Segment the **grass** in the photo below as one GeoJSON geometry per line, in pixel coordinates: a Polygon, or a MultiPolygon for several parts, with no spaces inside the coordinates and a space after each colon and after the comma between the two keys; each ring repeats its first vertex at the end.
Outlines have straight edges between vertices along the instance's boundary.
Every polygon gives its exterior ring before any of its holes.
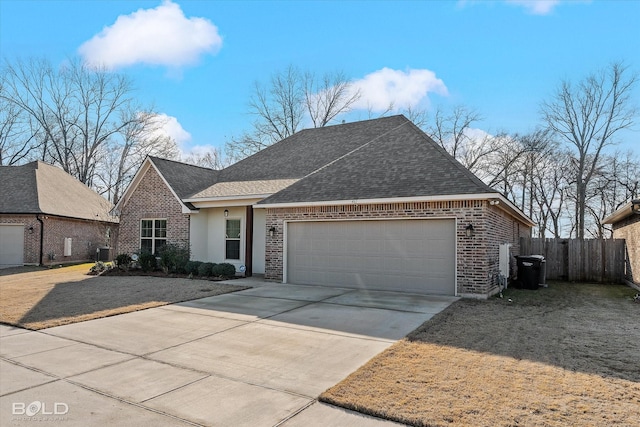
{"type": "Polygon", "coordinates": [[[245,287],[207,281],[170,278],[115,276],[90,276],[86,275],[93,263],[55,269],[29,269],[15,270],[12,274],[4,275],[0,281],[0,322],[29,329],[36,330],[104,317],[190,300],[246,289],[245,287]]]}
{"type": "Polygon", "coordinates": [[[503,299],[495,298],[488,301],[460,300],[376,357],[342,382],[322,394],[321,401],[377,416],[417,426],[473,425],[478,426],[567,426],[637,425],[640,418],[640,306],[632,301],[635,290],[624,286],[583,284],[553,283],[547,288],[536,291],[508,290],[503,299]]]}

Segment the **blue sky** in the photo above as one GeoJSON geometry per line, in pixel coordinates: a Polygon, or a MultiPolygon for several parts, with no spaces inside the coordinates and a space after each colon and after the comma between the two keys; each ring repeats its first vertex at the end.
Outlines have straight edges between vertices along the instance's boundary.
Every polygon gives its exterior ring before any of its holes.
{"type": "MultiPolygon", "coordinates": [[[[173,119],[166,130],[180,142],[184,151],[207,146],[223,147],[228,138],[249,129],[248,101],[255,81],[267,82],[270,75],[291,65],[320,74],[340,69],[362,89],[364,99],[371,107],[393,100],[398,107],[413,104],[423,108],[448,107],[462,104],[476,109],[485,119],[475,125],[488,133],[532,131],[539,122],[539,103],[550,96],[562,78],[576,81],[614,61],[622,60],[638,73],[640,67],[640,1],[564,1],[550,0],[472,1],[284,1],[108,1],[0,0],[0,54],[7,59],[47,56],[54,63],[61,63],[71,55],[105,63],[135,79],[137,97],[173,119]],[[402,90],[389,91],[391,83],[402,90]]],[[[622,134],[622,147],[638,151],[640,124],[635,131],[622,134]]],[[[348,120],[369,118],[366,108],[352,112],[348,120]]],[[[640,105],[640,87],[636,87],[633,100],[640,105]]]]}

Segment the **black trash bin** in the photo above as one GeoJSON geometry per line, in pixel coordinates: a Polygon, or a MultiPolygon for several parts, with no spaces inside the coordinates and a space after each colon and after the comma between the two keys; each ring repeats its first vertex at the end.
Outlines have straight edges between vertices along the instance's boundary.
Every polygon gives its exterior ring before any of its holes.
{"type": "Polygon", "coordinates": [[[546,279],[546,261],[542,255],[532,255],[530,256],[516,256],[517,261],[518,277],[517,283],[519,287],[526,289],[538,289],[540,285],[545,283],[546,279]]]}

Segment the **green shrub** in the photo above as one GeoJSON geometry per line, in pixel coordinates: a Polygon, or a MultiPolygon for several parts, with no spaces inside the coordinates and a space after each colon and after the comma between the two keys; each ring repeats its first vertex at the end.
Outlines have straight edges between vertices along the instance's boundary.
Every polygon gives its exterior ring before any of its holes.
{"type": "Polygon", "coordinates": [[[117,256],[115,261],[118,268],[122,270],[128,270],[132,262],[132,258],[129,254],[125,253],[122,253],[117,256]]]}
{"type": "Polygon", "coordinates": [[[203,263],[200,261],[188,261],[185,266],[185,270],[186,274],[199,275],[199,268],[203,263]]]}
{"type": "Polygon", "coordinates": [[[214,276],[227,277],[231,277],[235,276],[236,270],[234,265],[227,263],[220,263],[215,266],[212,271],[212,275],[214,276]]]}
{"type": "Polygon", "coordinates": [[[145,251],[145,252],[140,253],[138,260],[140,266],[144,272],[147,272],[155,270],[157,266],[157,261],[155,256],[149,252],[145,251]]]}
{"type": "Polygon", "coordinates": [[[189,260],[189,251],[188,247],[170,243],[162,247],[159,252],[160,260],[160,265],[165,272],[166,273],[184,273],[186,264],[189,260]]]}
{"type": "Polygon", "coordinates": [[[199,266],[198,271],[198,275],[202,277],[207,277],[212,275],[212,271],[216,264],[208,262],[204,262],[199,266]]]}

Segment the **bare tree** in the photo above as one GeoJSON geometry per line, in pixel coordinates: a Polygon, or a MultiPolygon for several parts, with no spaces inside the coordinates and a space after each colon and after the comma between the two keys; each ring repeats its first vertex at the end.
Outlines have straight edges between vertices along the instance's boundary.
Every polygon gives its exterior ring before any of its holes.
{"type": "Polygon", "coordinates": [[[465,106],[457,106],[449,113],[444,112],[441,108],[437,108],[432,123],[426,130],[436,142],[440,144],[444,149],[472,172],[478,173],[483,170],[483,162],[495,151],[494,138],[489,134],[482,132],[475,132],[471,124],[482,120],[482,116],[475,110],[465,106]]]}
{"type": "Polygon", "coordinates": [[[136,116],[137,120],[130,121],[120,130],[118,138],[111,141],[100,150],[102,150],[94,181],[94,186],[99,193],[104,195],[115,204],[119,199],[148,155],[156,156],[169,159],[179,160],[180,154],[176,141],[159,131],[164,125],[166,119],[152,112],[142,112],[135,108],[120,113],[127,118],[132,115],[136,116]]]}
{"type": "Polygon", "coordinates": [[[637,76],[629,73],[628,68],[620,63],[612,63],[608,68],[588,76],[576,85],[568,81],[563,81],[551,100],[542,104],[542,116],[548,127],[574,150],[576,159],[575,190],[576,195],[575,218],[577,237],[581,239],[585,238],[585,213],[587,209],[587,193],[588,187],[600,163],[603,149],[615,143],[615,135],[621,130],[630,128],[634,123],[635,107],[632,103],[631,94],[637,80],[637,76]]]}
{"type": "MultiPolygon", "coordinates": [[[[6,166],[19,164],[25,161],[33,160],[34,153],[38,146],[38,139],[33,127],[32,121],[20,108],[0,97],[0,165],[6,166]]],[[[2,88],[0,83],[0,93],[2,88]]]]}
{"type": "Polygon", "coordinates": [[[314,127],[322,127],[331,123],[338,115],[348,112],[353,104],[360,98],[359,92],[353,92],[350,83],[342,72],[326,73],[318,81],[313,74],[303,72],[291,65],[286,70],[275,73],[271,76],[268,87],[256,81],[249,103],[249,112],[254,118],[250,129],[238,137],[232,137],[225,146],[225,153],[229,159],[238,160],[259,151],[276,142],[292,135],[304,126],[305,118],[314,127]]]}
{"type": "Polygon", "coordinates": [[[404,115],[413,123],[418,127],[423,129],[427,128],[429,116],[426,109],[415,106],[408,106],[399,112],[404,115]]]}
{"type": "Polygon", "coordinates": [[[353,90],[350,82],[342,72],[327,73],[318,81],[313,74],[308,72],[304,77],[304,96],[306,109],[314,128],[323,127],[327,125],[339,115],[350,111],[353,104],[360,99],[362,93],[358,90],[353,90]]]}
{"type": "Polygon", "coordinates": [[[27,61],[5,62],[2,72],[2,90],[0,94],[0,102],[18,114],[23,125],[21,138],[11,137],[12,144],[25,143],[32,156],[57,165],[78,179],[116,202],[133,171],[137,168],[147,154],[157,153],[171,156],[178,151],[174,141],[167,141],[153,134],[163,124],[158,122],[157,115],[149,108],[141,108],[133,97],[132,81],[126,76],[91,67],[77,60],[70,60],[57,70],[46,60],[31,59],[27,61]]]}
{"type": "Polygon", "coordinates": [[[205,152],[193,152],[183,156],[182,160],[183,162],[191,164],[216,170],[220,170],[229,165],[229,162],[225,159],[220,151],[217,148],[213,147],[211,149],[205,152]]]}
{"type": "Polygon", "coordinates": [[[587,202],[586,207],[587,217],[585,221],[586,225],[586,233],[599,238],[604,238],[611,235],[610,230],[603,223],[603,219],[629,201],[637,197],[638,191],[638,178],[640,174],[640,159],[632,152],[615,152],[611,154],[604,154],[601,158],[600,166],[595,171],[591,182],[587,190],[587,202]]]}
{"type": "Polygon", "coordinates": [[[538,223],[538,237],[545,237],[548,231],[554,237],[559,238],[563,235],[562,219],[565,215],[566,203],[568,195],[569,182],[566,178],[569,160],[568,154],[562,151],[555,145],[548,151],[548,155],[540,157],[534,162],[530,177],[533,190],[531,196],[535,208],[533,218],[538,223]]]}

